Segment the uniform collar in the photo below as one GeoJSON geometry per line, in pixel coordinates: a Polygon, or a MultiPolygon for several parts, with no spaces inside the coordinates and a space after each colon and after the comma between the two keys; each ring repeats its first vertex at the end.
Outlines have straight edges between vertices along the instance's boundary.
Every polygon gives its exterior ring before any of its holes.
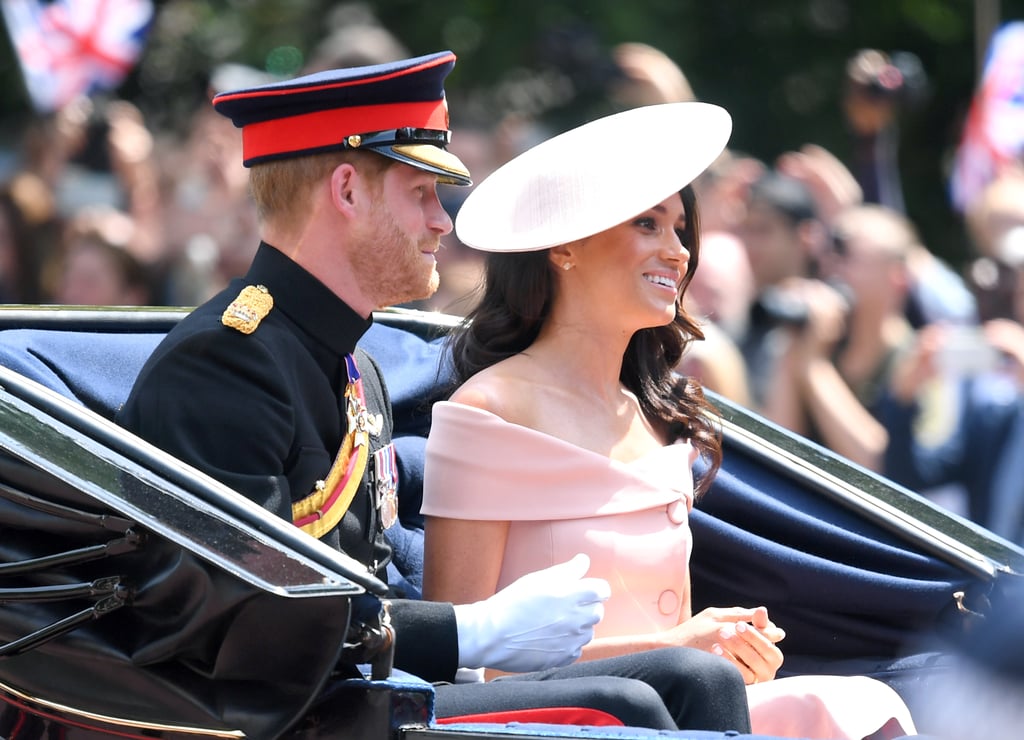
{"type": "Polygon", "coordinates": [[[373,323],[372,316],[365,319],[311,274],[272,245],[261,242],[246,277],[247,283],[264,285],[274,300],[274,311],[280,311],[314,338],[326,345],[338,354],[346,354],[353,351],[358,341],[373,323]]]}

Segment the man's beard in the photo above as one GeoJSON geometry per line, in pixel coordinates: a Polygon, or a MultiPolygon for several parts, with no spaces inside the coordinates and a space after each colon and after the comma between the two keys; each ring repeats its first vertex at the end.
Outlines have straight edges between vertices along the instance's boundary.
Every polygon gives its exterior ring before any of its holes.
{"type": "Polygon", "coordinates": [[[352,259],[352,267],[367,294],[373,296],[379,308],[427,298],[433,295],[439,287],[439,276],[435,263],[428,262],[421,252],[435,250],[440,238],[433,234],[421,240],[414,240],[400,228],[387,207],[381,203],[374,208],[371,236],[361,250],[357,250],[352,259]]]}

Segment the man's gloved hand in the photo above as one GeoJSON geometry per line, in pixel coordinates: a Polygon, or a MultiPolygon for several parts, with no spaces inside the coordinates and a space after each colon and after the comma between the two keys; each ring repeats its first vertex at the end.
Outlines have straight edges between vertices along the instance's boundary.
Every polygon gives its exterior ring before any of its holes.
{"type": "Polygon", "coordinates": [[[583,646],[593,638],[593,628],[604,616],[604,601],[611,595],[610,586],[604,579],[583,577],[590,566],[589,556],[578,554],[569,561],[525,575],[489,598],[472,604],[455,606],[460,651],[459,666],[466,668],[488,667],[511,672],[529,672],[566,665],[579,658],[583,646]]]}

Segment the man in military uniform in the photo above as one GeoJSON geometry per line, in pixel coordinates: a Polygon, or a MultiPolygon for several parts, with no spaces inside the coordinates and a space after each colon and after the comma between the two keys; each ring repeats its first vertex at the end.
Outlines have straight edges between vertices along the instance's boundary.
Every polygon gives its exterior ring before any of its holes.
{"type": "MultiPolygon", "coordinates": [[[[248,272],[176,325],[148,360],[118,418],[126,427],[362,563],[383,580],[391,553],[384,531],[395,521],[397,477],[389,399],[377,364],[356,345],[371,325],[373,310],[431,295],[439,284],[434,255],[453,223],[439,202],[436,184],[469,185],[471,173],[445,148],[450,135],[443,83],[456,58],[449,51],[390,64],[323,72],[290,81],[218,94],[213,105],[242,129],[244,159],[261,222],[261,242],[248,272]]],[[[587,560],[582,557],[530,576],[482,603],[463,605],[396,599],[391,602],[395,667],[439,683],[435,710],[440,717],[565,706],[581,708],[578,721],[590,724],[599,714],[626,724],[667,729],[749,730],[745,693],[738,671],[713,655],[683,649],[572,665],[601,615],[609,584],[585,576],[587,560]],[[453,684],[457,669],[487,666],[529,674],[501,682],[453,684]]]]}

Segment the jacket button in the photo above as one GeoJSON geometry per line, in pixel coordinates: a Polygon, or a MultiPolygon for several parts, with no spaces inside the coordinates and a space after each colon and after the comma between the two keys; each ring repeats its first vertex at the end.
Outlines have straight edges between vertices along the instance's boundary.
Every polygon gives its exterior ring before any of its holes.
{"type": "Polygon", "coordinates": [[[678,613],[680,602],[679,595],[674,591],[669,589],[662,592],[658,600],[658,609],[664,615],[674,615],[678,613]]]}
{"type": "Polygon", "coordinates": [[[667,519],[674,524],[682,524],[686,522],[688,514],[687,505],[685,500],[680,499],[670,504],[666,508],[667,519]]]}

